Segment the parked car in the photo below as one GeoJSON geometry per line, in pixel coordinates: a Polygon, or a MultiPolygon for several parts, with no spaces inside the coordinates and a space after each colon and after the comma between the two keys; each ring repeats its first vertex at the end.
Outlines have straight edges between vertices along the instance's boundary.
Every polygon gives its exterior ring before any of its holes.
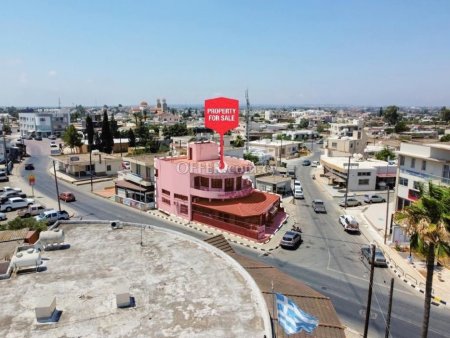
{"type": "Polygon", "coordinates": [[[322,200],[316,199],[312,201],[312,206],[313,210],[317,213],[327,213],[324,202],[322,200]]]}
{"type": "Polygon", "coordinates": [[[7,199],[11,198],[16,197],[26,198],[28,196],[24,193],[19,191],[6,191],[0,195],[0,198],[3,199],[7,198],[7,199]]]}
{"type": "Polygon", "coordinates": [[[301,243],[302,239],[300,233],[296,231],[287,231],[284,235],[279,245],[283,248],[295,249],[298,248],[301,243]]]}
{"type": "Polygon", "coordinates": [[[40,136],[35,136],[35,138],[34,139],[38,141],[41,141],[42,139],[42,137],[40,136]]]}
{"type": "Polygon", "coordinates": [[[48,135],[48,139],[52,140],[56,140],[56,136],[54,135],[50,135],[49,137],[48,135]]]}
{"type": "Polygon", "coordinates": [[[14,198],[10,198],[4,203],[0,204],[0,211],[4,211],[9,212],[13,210],[18,209],[26,208],[30,205],[34,204],[34,199],[17,197],[12,197],[14,198]]]}
{"type": "Polygon", "coordinates": [[[367,203],[381,203],[386,202],[385,198],[381,196],[376,194],[370,195],[371,194],[366,194],[364,197],[364,202],[367,203]]]}
{"type": "Polygon", "coordinates": [[[17,213],[18,216],[24,218],[25,218],[38,215],[45,211],[46,209],[45,207],[39,204],[32,204],[34,205],[30,205],[27,209],[19,210],[17,213]]]}
{"type": "Polygon", "coordinates": [[[310,166],[311,165],[311,161],[309,160],[304,160],[302,163],[303,166],[310,166]]]}
{"type": "Polygon", "coordinates": [[[318,167],[320,164],[320,162],[318,161],[312,161],[311,166],[314,167],[318,167]]]}
{"type": "Polygon", "coordinates": [[[25,139],[29,140],[33,140],[34,136],[32,135],[30,135],[25,139]]]}
{"type": "Polygon", "coordinates": [[[303,190],[299,187],[297,186],[294,191],[294,198],[297,199],[304,199],[304,195],[303,190]]]}
{"type": "MultiPolygon", "coordinates": [[[[377,247],[376,246],[375,253],[375,260],[374,265],[377,266],[387,266],[387,262],[385,257],[381,250],[377,247]]],[[[371,246],[363,246],[361,249],[362,256],[366,258],[369,264],[372,264],[372,251],[371,246]]]]}
{"type": "Polygon", "coordinates": [[[344,231],[351,232],[359,232],[359,224],[355,218],[353,216],[349,215],[341,215],[340,217],[339,215],[339,220],[340,224],[344,227],[344,231]]]}
{"type": "Polygon", "coordinates": [[[361,201],[360,201],[354,197],[348,197],[347,200],[343,199],[339,202],[339,206],[344,207],[349,207],[358,206],[362,205],[361,201]]]}
{"type": "Polygon", "coordinates": [[[65,201],[65,202],[69,202],[76,201],[75,195],[71,192],[63,192],[59,194],[59,199],[65,201]]]}
{"type": "Polygon", "coordinates": [[[0,172],[0,181],[7,182],[9,181],[9,178],[6,171],[2,170],[0,172]]]}
{"type": "Polygon", "coordinates": [[[293,190],[296,190],[294,189],[298,188],[302,189],[302,186],[300,181],[298,180],[294,180],[293,190]]]}
{"type": "Polygon", "coordinates": [[[0,194],[2,194],[9,191],[22,192],[21,188],[14,188],[7,186],[3,187],[0,187],[0,194]]]}
{"type": "Polygon", "coordinates": [[[54,209],[50,209],[45,211],[38,215],[34,217],[37,221],[42,221],[44,222],[48,225],[52,224],[59,220],[68,220],[69,216],[67,212],[63,210],[61,212],[54,209]]]}
{"type": "Polygon", "coordinates": [[[323,139],[319,139],[316,143],[317,144],[323,144],[324,143],[323,139]]]}
{"type": "Polygon", "coordinates": [[[33,170],[35,169],[33,164],[31,163],[29,163],[25,165],[25,170],[33,170]]]}
{"type": "Polygon", "coordinates": [[[7,219],[7,217],[6,213],[0,212],[0,221],[3,221],[7,219]]]}

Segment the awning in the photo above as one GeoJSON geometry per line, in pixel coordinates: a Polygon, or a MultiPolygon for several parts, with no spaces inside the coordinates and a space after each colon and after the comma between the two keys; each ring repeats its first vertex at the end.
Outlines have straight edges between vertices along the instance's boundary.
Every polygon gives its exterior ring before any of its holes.
{"type": "Polygon", "coordinates": [[[395,177],[398,175],[395,173],[377,173],[376,176],[379,177],[384,178],[391,177],[395,177]]]}
{"type": "Polygon", "coordinates": [[[128,181],[122,180],[118,181],[115,182],[116,186],[120,188],[134,190],[132,191],[145,192],[149,192],[150,190],[148,188],[142,187],[137,184],[128,181]]]}
{"type": "Polygon", "coordinates": [[[340,183],[345,183],[346,181],[346,180],[332,173],[328,173],[328,175],[327,176],[335,181],[335,182],[340,183]]]}

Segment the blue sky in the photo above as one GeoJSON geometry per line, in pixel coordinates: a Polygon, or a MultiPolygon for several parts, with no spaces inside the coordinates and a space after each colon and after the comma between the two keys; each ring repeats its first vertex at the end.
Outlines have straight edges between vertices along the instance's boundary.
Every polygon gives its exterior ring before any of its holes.
{"type": "Polygon", "coordinates": [[[244,100],[244,92],[248,87],[252,104],[288,105],[292,104],[417,105],[450,105],[450,0],[419,1],[378,0],[374,1],[299,1],[202,0],[179,1],[16,1],[2,2],[2,16],[0,22],[0,106],[56,105],[60,96],[63,105],[137,104],[142,98],[154,105],[156,98],[165,97],[169,104],[202,104],[204,99],[221,95],[244,100]]]}

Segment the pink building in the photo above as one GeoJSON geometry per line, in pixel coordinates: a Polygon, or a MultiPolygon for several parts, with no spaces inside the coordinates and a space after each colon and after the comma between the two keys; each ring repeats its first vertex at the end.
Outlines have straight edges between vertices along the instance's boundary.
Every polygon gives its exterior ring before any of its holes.
{"type": "Polygon", "coordinates": [[[217,144],[212,142],[197,142],[188,144],[187,156],[159,158],[155,159],[155,172],[157,195],[157,208],[171,214],[210,225],[254,239],[263,241],[280,226],[287,216],[280,204],[280,197],[275,194],[268,193],[253,189],[251,181],[243,178],[243,174],[253,169],[253,163],[246,160],[228,157],[224,158],[226,168],[222,173],[219,169],[219,148],[217,144]]]}

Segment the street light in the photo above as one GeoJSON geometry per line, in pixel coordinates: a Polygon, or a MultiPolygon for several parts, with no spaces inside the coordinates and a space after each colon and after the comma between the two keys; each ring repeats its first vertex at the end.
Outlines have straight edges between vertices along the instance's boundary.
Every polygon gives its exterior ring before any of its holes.
{"type": "Polygon", "coordinates": [[[379,185],[379,187],[387,190],[387,201],[386,210],[385,225],[384,240],[384,244],[386,244],[387,234],[389,214],[389,202],[390,196],[389,189],[389,185],[384,182],[381,182],[377,185],[379,185]]]}
{"type": "Polygon", "coordinates": [[[349,188],[349,183],[350,167],[351,157],[353,156],[349,156],[348,161],[347,175],[346,180],[346,189],[345,198],[344,207],[346,210],[347,206],[347,200],[349,188]]]}

